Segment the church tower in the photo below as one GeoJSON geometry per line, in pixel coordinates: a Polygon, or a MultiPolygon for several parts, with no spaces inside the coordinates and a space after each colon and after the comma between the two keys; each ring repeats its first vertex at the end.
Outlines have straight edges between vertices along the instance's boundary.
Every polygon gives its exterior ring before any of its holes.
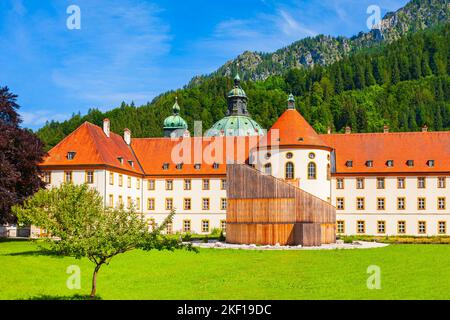
{"type": "Polygon", "coordinates": [[[168,117],[164,120],[164,137],[182,137],[189,136],[188,126],[185,120],[179,115],[180,111],[180,107],[178,103],[178,99],[177,97],[172,109],[173,111],[173,115],[168,117]]]}

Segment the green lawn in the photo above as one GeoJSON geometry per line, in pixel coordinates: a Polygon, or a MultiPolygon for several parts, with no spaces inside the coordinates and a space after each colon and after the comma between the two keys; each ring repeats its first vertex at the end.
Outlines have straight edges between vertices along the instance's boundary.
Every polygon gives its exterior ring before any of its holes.
{"type": "MultiPolygon", "coordinates": [[[[114,258],[111,264],[101,269],[98,282],[98,294],[103,299],[446,299],[450,297],[450,245],[392,245],[385,248],[361,250],[306,251],[256,251],[204,249],[197,254],[189,252],[150,252],[134,251],[114,258]],[[366,281],[369,276],[366,272],[368,265],[378,265],[381,269],[381,290],[367,290],[366,281]]],[[[0,242],[0,299],[38,299],[42,297],[61,298],[89,294],[93,265],[88,261],[40,254],[36,243],[25,241],[0,242]],[[82,272],[82,290],[69,290],[66,286],[66,268],[72,264],[80,265],[82,272]]]]}

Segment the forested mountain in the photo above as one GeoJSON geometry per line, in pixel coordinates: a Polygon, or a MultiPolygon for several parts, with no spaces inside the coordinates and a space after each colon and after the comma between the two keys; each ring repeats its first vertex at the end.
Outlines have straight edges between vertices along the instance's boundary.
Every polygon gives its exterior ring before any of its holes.
{"type": "Polygon", "coordinates": [[[273,75],[282,75],[287,70],[293,68],[310,68],[316,65],[327,66],[359,50],[383,43],[391,43],[410,33],[419,31],[441,23],[446,23],[450,21],[450,3],[446,0],[413,0],[394,13],[387,13],[377,28],[365,33],[361,32],[357,35],[351,38],[320,35],[303,39],[273,53],[263,53],[246,51],[235,59],[228,62],[211,75],[192,78],[191,85],[195,85],[207,78],[214,76],[232,76],[238,71],[245,80],[264,80],[273,75]]]}
{"type": "MultiPolygon", "coordinates": [[[[249,98],[249,110],[254,119],[267,129],[286,108],[287,95],[291,92],[296,96],[298,109],[318,132],[325,133],[328,126],[339,132],[347,125],[351,126],[355,132],[381,132],[384,124],[389,125],[392,131],[416,131],[425,124],[432,130],[450,130],[450,97],[449,56],[450,23],[419,32],[410,34],[394,42],[356,52],[328,66],[316,65],[310,68],[291,68],[281,75],[271,76],[263,81],[247,81],[242,84],[249,98]]],[[[86,116],[75,115],[69,120],[62,122],[50,122],[37,132],[39,136],[47,145],[47,149],[52,147],[86,120],[101,126],[104,117],[110,118],[112,130],[121,134],[125,127],[130,128],[134,137],[148,137],[161,136],[163,119],[169,115],[176,96],[181,107],[181,113],[192,130],[194,120],[203,120],[203,130],[207,129],[224,116],[226,111],[226,94],[232,86],[232,77],[212,77],[206,79],[197,85],[166,93],[156,98],[152,102],[140,107],[123,103],[120,107],[104,113],[92,108],[86,116]]]]}

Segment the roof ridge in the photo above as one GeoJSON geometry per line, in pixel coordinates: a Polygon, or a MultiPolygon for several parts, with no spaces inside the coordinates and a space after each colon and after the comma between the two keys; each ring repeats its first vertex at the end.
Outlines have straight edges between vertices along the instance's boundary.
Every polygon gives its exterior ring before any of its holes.
{"type": "Polygon", "coordinates": [[[450,134],[450,131],[429,131],[425,132],[419,131],[410,131],[406,132],[369,132],[365,133],[361,132],[357,133],[339,133],[321,134],[318,135],[322,136],[348,136],[367,135],[394,135],[409,134],[413,135],[414,134],[450,134]]]}

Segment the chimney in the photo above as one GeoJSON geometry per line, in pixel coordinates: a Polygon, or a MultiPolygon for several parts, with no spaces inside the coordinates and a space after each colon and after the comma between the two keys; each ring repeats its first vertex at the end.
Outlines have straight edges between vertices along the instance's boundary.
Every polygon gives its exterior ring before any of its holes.
{"type": "Polygon", "coordinates": [[[327,130],[327,134],[331,134],[331,130],[332,131],[330,126],[329,128],[328,126],[327,130]]]}
{"type": "Polygon", "coordinates": [[[127,128],[125,128],[124,131],[124,140],[128,146],[129,145],[131,144],[131,131],[127,128]]]}
{"type": "Polygon", "coordinates": [[[103,130],[105,134],[109,139],[110,136],[110,120],[106,118],[103,121],[103,130]]]}
{"type": "Polygon", "coordinates": [[[384,133],[389,133],[389,126],[388,125],[384,125],[383,130],[384,133]]]}
{"type": "Polygon", "coordinates": [[[351,127],[347,126],[345,128],[345,134],[351,134],[351,127]]]}
{"type": "Polygon", "coordinates": [[[425,124],[422,128],[422,132],[427,132],[428,130],[427,124],[426,126],[425,124]]]}

